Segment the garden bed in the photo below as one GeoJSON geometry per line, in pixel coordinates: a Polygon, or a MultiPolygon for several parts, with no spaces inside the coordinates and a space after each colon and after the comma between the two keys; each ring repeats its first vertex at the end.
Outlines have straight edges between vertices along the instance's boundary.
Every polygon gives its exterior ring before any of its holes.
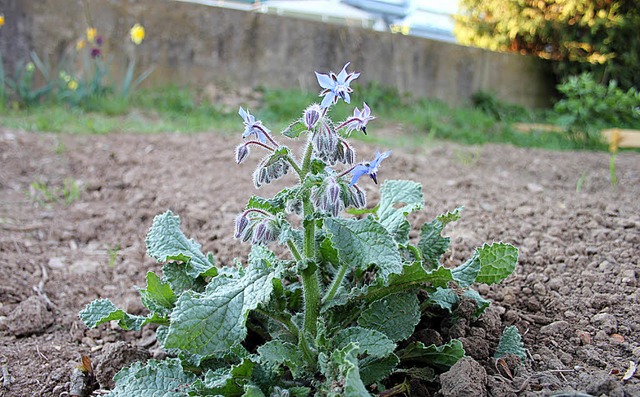
{"type": "MultiPolygon", "coordinates": [[[[479,321],[461,314],[457,323],[445,325],[448,333],[462,339],[468,354],[483,367],[474,372],[467,370],[477,364],[467,360],[419,394],[440,390],[443,395],[459,395],[454,390],[477,390],[477,396],[548,395],[555,392],[576,390],[594,395],[640,395],[640,380],[633,374],[623,381],[631,362],[640,362],[640,291],[639,287],[640,207],[640,156],[636,153],[620,152],[615,163],[619,183],[613,188],[609,179],[609,153],[553,152],[500,145],[465,147],[452,144],[440,144],[427,148],[396,149],[377,174],[379,179],[410,179],[424,184],[426,209],[416,216],[419,224],[463,204],[463,218],[446,229],[453,242],[446,264],[454,265],[466,260],[477,246],[487,241],[506,241],[520,248],[520,263],[514,274],[501,284],[479,291],[495,303],[479,321]],[[497,368],[491,357],[503,328],[515,324],[523,335],[529,358],[524,367],[514,368],[511,374],[497,368]]],[[[83,354],[90,357],[99,377],[110,373],[124,354],[114,342],[124,341],[140,348],[130,354],[161,356],[151,331],[126,332],[107,325],[88,331],[76,314],[95,298],[108,298],[132,314],[144,312],[134,285],[144,286],[146,272],[160,267],[145,255],[144,237],[155,215],[169,209],[181,216],[183,230],[216,255],[219,265],[232,265],[233,258],[246,255],[247,247],[232,239],[233,221],[254,189],[246,165],[237,166],[233,159],[237,139],[214,134],[178,135],[133,135],[115,134],[104,136],[52,135],[0,130],[0,198],[0,261],[3,270],[0,285],[0,396],[57,396],[68,388],[69,376],[83,354]]],[[[363,182],[371,204],[378,202],[377,186],[363,182]]],[[[267,194],[277,191],[277,186],[266,186],[267,194]]]]}

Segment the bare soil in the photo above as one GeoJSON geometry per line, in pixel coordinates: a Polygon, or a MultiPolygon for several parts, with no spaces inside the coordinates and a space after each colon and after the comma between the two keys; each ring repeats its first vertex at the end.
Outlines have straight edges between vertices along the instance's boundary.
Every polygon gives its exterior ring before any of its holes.
{"type": "MultiPolygon", "coordinates": [[[[521,249],[517,271],[500,285],[480,289],[480,293],[494,302],[487,314],[477,320],[464,315],[430,337],[455,336],[462,340],[469,356],[427,389],[416,384],[414,395],[467,396],[516,396],[577,395],[640,396],[640,379],[629,371],[630,363],[640,362],[640,153],[621,153],[616,162],[619,184],[613,188],[609,180],[609,154],[585,152],[554,152],[501,145],[466,147],[445,143],[427,147],[399,148],[382,164],[378,179],[409,179],[424,183],[426,209],[414,218],[417,224],[464,204],[463,218],[446,229],[453,242],[446,263],[453,265],[465,260],[482,242],[508,241],[521,249]],[[514,323],[523,335],[529,358],[523,367],[491,359],[503,328],[514,323]]],[[[76,314],[95,298],[108,298],[131,313],[144,313],[135,286],[144,286],[146,272],[160,267],[145,255],[144,238],[154,216],[169,209],[180,215],[184,232],[203,244],[203,249],[214,253],[221,267],[246,254],[248,249],[232,238],[233,220],[254,190],[251,179],[253,153],[247,163],[237,167],[232,157],[237,138],[211,133],[188,135],[128,135],[86,136],[38,134],[0,129],[0,392],[1,396],[67,396],[72,369],[80,363],[81,353],[90,357],[98,376],[106,383],[126,354],[117,346],[132,346],[129,357],[138,358],[161,355],[150,330],[127,333],[107,324],[88,331],[76,314]],[[65,180],[80,186],[80,196],[65,204],[63,190],[65,180]],[[62,199],[52,203],[38,184],[62,199]]],[[[366,180],[369,204],[377,203],[377,186],[366,180]]],[[[375,147],[356,143],[360,153],[374,152],[375,147]]],[[[257,193],[268,196],[275,191],[273,186],[257,193]]]]}

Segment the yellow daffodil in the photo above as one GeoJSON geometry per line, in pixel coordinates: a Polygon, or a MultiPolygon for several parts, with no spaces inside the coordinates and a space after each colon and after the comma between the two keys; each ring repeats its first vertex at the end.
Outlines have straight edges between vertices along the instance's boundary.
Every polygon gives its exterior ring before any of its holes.
{"type": "Polygon", "coordinates": [[[3,14],[0,14],[0,27],[2,27],[5,23],[5,18],[3,14]]]}
{"type": "Polygon", "coordinates": [[[141,43],[145,37],[145,31],[143,26],[137,23],[131,28],[130,33],[131,41],[137,45],[141,44],[141,43]]]}
{"type": "Polygon", "coordinates": [[[86,43],[84,39],[79,39],[76,43],[76,50],[79,51],[83,49],[85,47],[86,43]]]}
{"type": "Polygon", "coordinates": [[[97,33],[97,29],[95,28],[87,28],[86,33],[86,37],[88,42],[93,43],[95,40],[97,33]]]}
{"type": "Polygon", "coordinates": [[[78,82],[74,80],[70,80],[67,85],[67,86],[70,90],[75,91],[78,87],[78,82]]]}

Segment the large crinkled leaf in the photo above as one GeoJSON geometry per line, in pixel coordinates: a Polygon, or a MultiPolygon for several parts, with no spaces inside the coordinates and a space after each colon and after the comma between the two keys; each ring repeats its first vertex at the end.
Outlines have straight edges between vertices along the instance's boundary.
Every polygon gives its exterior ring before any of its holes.
{"type": "Polygon", "coordinates": [[[217,273],[213,263],[202,253],[200,244],[193,240],[186,237],[180,228],[180,221],[178,216],[174,216],[171,210],[155,217],[145,240],[147,248],[148,255],[161,263],[172,261],[183,261],[188,273],[191,277],[195,278],[200,275],[207,276],[215,276],[217,273]]]}
{"type": "Polygon", "coordinates": [[[354,397],[371,397],[362,381],[360,376],[357,356],[359,352],[359,346],[355,343],[350,343],[342,349],[334,351],[331,355],[331,366],[338,373],[332,374],[329,378],[333,386],[327,395],[333,397],[343,396],[354,397]]]}
{"type": "Polygon", "coordinates": [[[340,260],[353,266],[364,270],[374,263],[378,267],[380,277],[386,280],[390,274],[401,273],[403,268],[402,262],[397,245],[387,230],[371,216],[360,220],[336,218],[327,218],[324,223],[326,228],[332,235],[331,239],[334,247],[338,252],[340,260]]]}
{"type": "Polygon", "coordinates": [[[445,371],[455,364],[458,360],[464,356],[465,352],[462,344],[458,339],[454,339],[440,346],[432,345],[426,346],[421,342],[413,342],[397,353],[401,360],[414,363],[425,364],[434,368],[445,371]]]}
{"type": "Polygon", "coordinates": [[[495,243],[490,245],[486,244],[476,249],[474,254],[468,261],[452,270],[452,274],[455,280],[460,286],[464,288],[469,286],[476,282],[491,284],[497,283],[512,274],[517,263],[518,255],[518,250],[514,246],[504,243],[495,243]]]}
{"type": "Polygon", "coordinates": [[[409,237],[410,225],[406,218],[409,213],[423,208],[424,200],[421,184],[412,181],[402,180],[387,180],[382,185],[380,190],[381,198],[377,213],[379,221],[389,232],[399,244],[407,244],[409,237]]]}
{"type": "Polygon", "coordinates": [[[221,357],[233,346],[240,343],[245,337],[247,332],[245,325],[249,311],[255,309],[259,304],[268,302],[273,288],[274,270],[266,260],[250,261],[245,274],[240,278],[235,279],[219,276],[213,279],[204,294],[196,294],[186,291],[178,300],[171,316],[172,321],[164,344],[165,348],[179,348],[188,352],[205,356],[210,355],[221,357]]]}
{"type": "Polygon", "coordinates": [[[526,360],[526,351],[525,351],[521,336],[516,326],[512,325],[513,326],[506,327],[501,337],[494,356],[495,358],[499,358],[504,356],[507,354],[513,354],[519,357],[522,361],[526,360]]]}
{"type": "Polygon", "coordinates": [[[408,291],[429,286],[433,288],[440,287],[445,288],[448,283],[453,280],[450,270],[441,266],[434,270],[429,271],[425,270],[422,264],[418,261],[403,266],[403,270],[401,274],[392,274],[387,281],[380,279],[371,285],[360,287],[355,287],[348,291],[340,289],[334,298],[330,301],[325,303],[321,310],[324,312],[337,306],[349,305],[353,301],[358,301],[363,300],[368,302],[372,302],[399,291],[408,291]]]}
{"type": "Polygon", "coordinates": [[[340,349],[345,347],[352,342],[358,343],[359,347],[359,354],[368,354],[369,356],[381,358],[389,355],[395,350],[396,344],[383,333],[377,330],[360,327],[351,327],[339,331],[334,337],[333,342],[336,349],[340,349]]]}
{"type": "Polygon", "coordinates": [[[416,326],[420,320],[420,313],[419,302],[415,292],[405,292],[389,295],[371,303],[368,308],[364,310],[358,319],[358,324],[363,327],[379,331],[394,341],[400,341],[405,339],[412,335],[416,326]]]}
{"type": "Polygon", "coordinates": [[[200,292],[204,291],[206,284],[202,277],[195,278],[188,274],[186,268],[182,263],[176,262],[168,262],[162,266],[162,272],[163,274],[162,281],[169,284],[175,295],[178,296],[183,292],[188,290],[192,290],[196,292],[200,292]]]}
{"type": "Polygon", "coordinates": [[[364,385],[369,385],[387,378],[394,370],[401,360],[394,354],[391,354],[382,358],[369,356],[359,360],[359,369],[361,379],[364,385]]]}
{"type": "Polygon", "coordinates": [[[145,364],[137,362],[127,368],[124,368],[115,375],[114,379],[116,386],[108,395],[108,397],[185,397],[189,396],[187,390],[196,377],[193,373],[184,372],[179,359],[174,358],[170,358],[162,361],[150,360],[145,364]]]}
{"type": "Polygon", "coordinates": [[[445,253],[449,246],[451,238],[442,236],[442,232],[446,225],[459,219],[463,207],[458,207],[454,211],[439,215],[436,219],[431,222],[424,224],[421,228],[421,235],[418,247],[422,253],[424,262],[433,267],[437,266],[441,257],[445,253]]]}
{"type": "Polygon", "coordinates": [[[224,368],[219,369],[214,371],[212,370],[207,371],[203,379],[196,380],[190,388],[189,391],[191,395],[205,396],[206,395],[212,396],[221,395],[227,397],[241,397],[245,392],[245,385],[249,384],[256,363],[248,359],[243,359],[239,364],[224,368]]]}
{"type": "Polygon", "coordinates": [[[80,319],[84,322],[87,327],[94,328],[103,323],[117,320],[120,327],[127,330],[138,330],[149,321],[149,318],[143,316],[131,315],[118,308],[108,299],[98,299],[88,304],[79,314],[80,319]]]}
{"type": "Polygon", "coordinates": [[[141,296],[141,300],[144,306],[152,312],[156,313],[163,316],[167,316],[173,308],[176,300],[176,296],[172,290],[169,283],[163,283],[161,279],[153,272],[148,272],[146,277],[147,281],[147,288],[139,290],[141,296]]]}
{"type": "Polygon", "coordinates": [[[304,363],[303,358],[297,345],[287,342],[277,340],[273,340],[267,342],[258,348],[258,352],[260,357],[261,363],[277,367],[285,364],[291,371],[294,377],[296,377],[302,374],[304,363]]]}

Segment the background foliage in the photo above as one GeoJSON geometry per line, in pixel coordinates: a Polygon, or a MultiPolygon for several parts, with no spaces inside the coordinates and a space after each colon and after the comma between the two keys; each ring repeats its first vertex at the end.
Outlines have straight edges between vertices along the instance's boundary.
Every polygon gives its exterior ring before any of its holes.
{"type": "Polygon", "coordinates": [[[607,84],[611,80],[615,80],[622,89],[640,86],[640,35],[637,30],[640,25],[640,12],[637,1],[627,0],[461,0],[461,13],[456,19],[456,36],[461,43],[499,51],[510,51],[533,55],[546,59],[554,60],[554,70],[560,82],[568,76],[590,71],[598,82],[607,84]]]}

